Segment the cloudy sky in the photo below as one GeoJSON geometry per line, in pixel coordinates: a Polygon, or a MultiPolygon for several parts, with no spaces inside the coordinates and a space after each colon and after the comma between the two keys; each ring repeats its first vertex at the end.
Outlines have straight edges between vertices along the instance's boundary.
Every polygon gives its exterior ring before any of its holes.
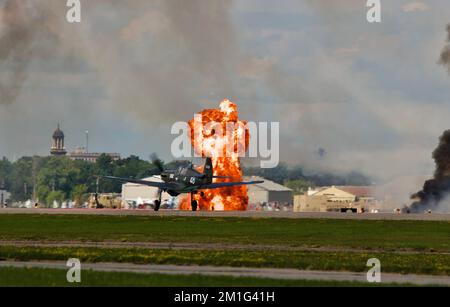
{"type": "Polygon", "coordinates": [[[450,7],[447,0],[398,0],[382,1],[382,23],[371,24],[366,21],[366,0],[321,1],[317,0],[219,0],[136,0],[130,1],[108,0],[82,1],[82,24],[70,24],[65,21],[66,6],[64,0],[0,0],[0,156],[11,158],[34,154],[47,155],[51,141],[51,135],[59,121],[66,135],[66,145],[69,150],[84,144],[84,130],[90,130],[90,148],[94,151],[120,152],[123,156],[137,154],[146,159],[153,151],[170,160],[171,126],[175,121],[186,121],[203,108],[215,108],[224,97],[239,104],[241,118],[250,121],[279,121],[281,130],[281,159],[286,162],[337,171],[359,170],[367,174],[383,178],[433,173],[431,152],[436,147],[440,134],[450,127],[450,79],[447,68],[437,63],[447,41],[446,25],[450,22],[450,7]],[[317,152],[320,147],[326,150],[325,158],[319,159],[317,152]]]}

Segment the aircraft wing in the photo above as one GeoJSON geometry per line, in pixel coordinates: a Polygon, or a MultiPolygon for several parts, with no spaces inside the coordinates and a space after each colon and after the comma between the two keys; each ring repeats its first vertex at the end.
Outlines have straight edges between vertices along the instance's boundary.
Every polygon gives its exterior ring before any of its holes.
{"type": "Polygon", "coordinates": [[[244,185],[259,184],[265,182],[263,181],[251,181],[249,182],[228,182],[214,183],[206,185],[203,185],[198,188],[198,190],[207,189],[213,189],[226,187],[239,186],[244,185]]]}
{"type": "Polygon", "coordinates": [[[103,176],[103,178],[119,181],[127,183],[132,183],[149,186],[154,187],[165,190],[168,189],[176,189],[180,187],[177,184],[173,183],[158,182],[154,182],[145,180],[136,179],[124,178],[109,176],[103,176]]]}

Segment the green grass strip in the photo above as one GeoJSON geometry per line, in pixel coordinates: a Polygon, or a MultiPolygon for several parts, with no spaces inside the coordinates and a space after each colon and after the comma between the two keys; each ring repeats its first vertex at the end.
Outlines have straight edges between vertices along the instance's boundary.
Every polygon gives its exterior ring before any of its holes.
{"type": "Polygon", "coordinates": [[[246,244],[263,244],[293,246],[318,246],[392,250],[438,251],[450,252],[450,221],[411,221],[304,219],[231,218],[183,217],[114,216],[62,215],[0,215],[0,240],[100,241],[185,242],[246,244]]]}
{"type": "Polygon", "coordinates": [[[336,270],[361,272],[369,270],[366,264],[369,258],[378,258],[381,262],[383,272],[446,275],[450,275],[450,256],[441,254],[374,253],[348,252],[315,252],[293,251],[257,251],[235,250],[190,250],[117,248],[112,249],[106,248],[50,247],[26,247],[0,246],[0,259],[11,259],[24,261],[35,260],[66,260],[70,258],[78,258],[83,262],[110,262],[148,264],[205,265],[242,267],[258,267],[291,268],[318,270],[336,270]]]}

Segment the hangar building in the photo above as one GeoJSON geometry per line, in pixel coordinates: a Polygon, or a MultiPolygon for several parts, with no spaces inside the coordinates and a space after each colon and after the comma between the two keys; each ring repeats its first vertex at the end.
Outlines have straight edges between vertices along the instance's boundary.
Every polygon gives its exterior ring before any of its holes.
{"type": "Polygon", "coordinates": [[[357,212],[367,212],[376,208],[378,202],[375,196],[374,187],[370,186],[332,186],[330,187],[322,187],[315,190],[309,189],[306,195],[296,195],[294,199],[294,211],[299,212],[319,212],[342,211],[351,210],[357,212]]]}
{"type": "MultiPolygon", "coordinates": [[[[122,198],[123,202],[129,204],[134,203],[139,204],[144,203],[148,204],[154,202],[154,200],[158,199],[158,188],[149,186],[132,183],[126,183],[122,185],[122,198]]],[[[156,177],[149,177],[142,180],[156,182],[164,182],[160,178],[156,177]]],[[[162,201],[172,199],[172,196],[165,192],[162,195],[162,201]]]]}
{"type": "Polygon", "coordinates": [[[244,177],[244,181],[258,181],[263,180],[264,182],[260,184],[249,185],[248,188],[249,204],[251,205],[267,203],[293,204],[293,191],[287,187],[261,177],[255,176],[250,177],[244,177]]]}

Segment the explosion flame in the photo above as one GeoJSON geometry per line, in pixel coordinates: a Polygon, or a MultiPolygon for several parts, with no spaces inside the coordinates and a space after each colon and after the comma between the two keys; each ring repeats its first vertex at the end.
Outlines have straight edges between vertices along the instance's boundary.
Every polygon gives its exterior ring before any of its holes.
{"type": "MultiPolygon", "coordinates": [[[[217,182],[242,181],[242,170],[240,164],[240,158],[245,152],[248,147],[250,139],[250,134],[247,126],[247,122],[239,120],[237,105],[227,99],[220,103],[219,109],[205,109],[189,121],[191,140],[192,145],[196,154],[204,158],[211,157],[213,165],[213,175],[216,176],[228,177],[229,178],[213,179],[213,182],[217,182]]],[[[200,210],[246,210],[248,205],[247,186],[237,186],[208,190],[204,190],[200,193],[193,195],[193,199],[197,200],[200,210]]],[[[190,201],[190,195],[181,201],[180,210],[190,210],[191,206],[190,201]]]]}

